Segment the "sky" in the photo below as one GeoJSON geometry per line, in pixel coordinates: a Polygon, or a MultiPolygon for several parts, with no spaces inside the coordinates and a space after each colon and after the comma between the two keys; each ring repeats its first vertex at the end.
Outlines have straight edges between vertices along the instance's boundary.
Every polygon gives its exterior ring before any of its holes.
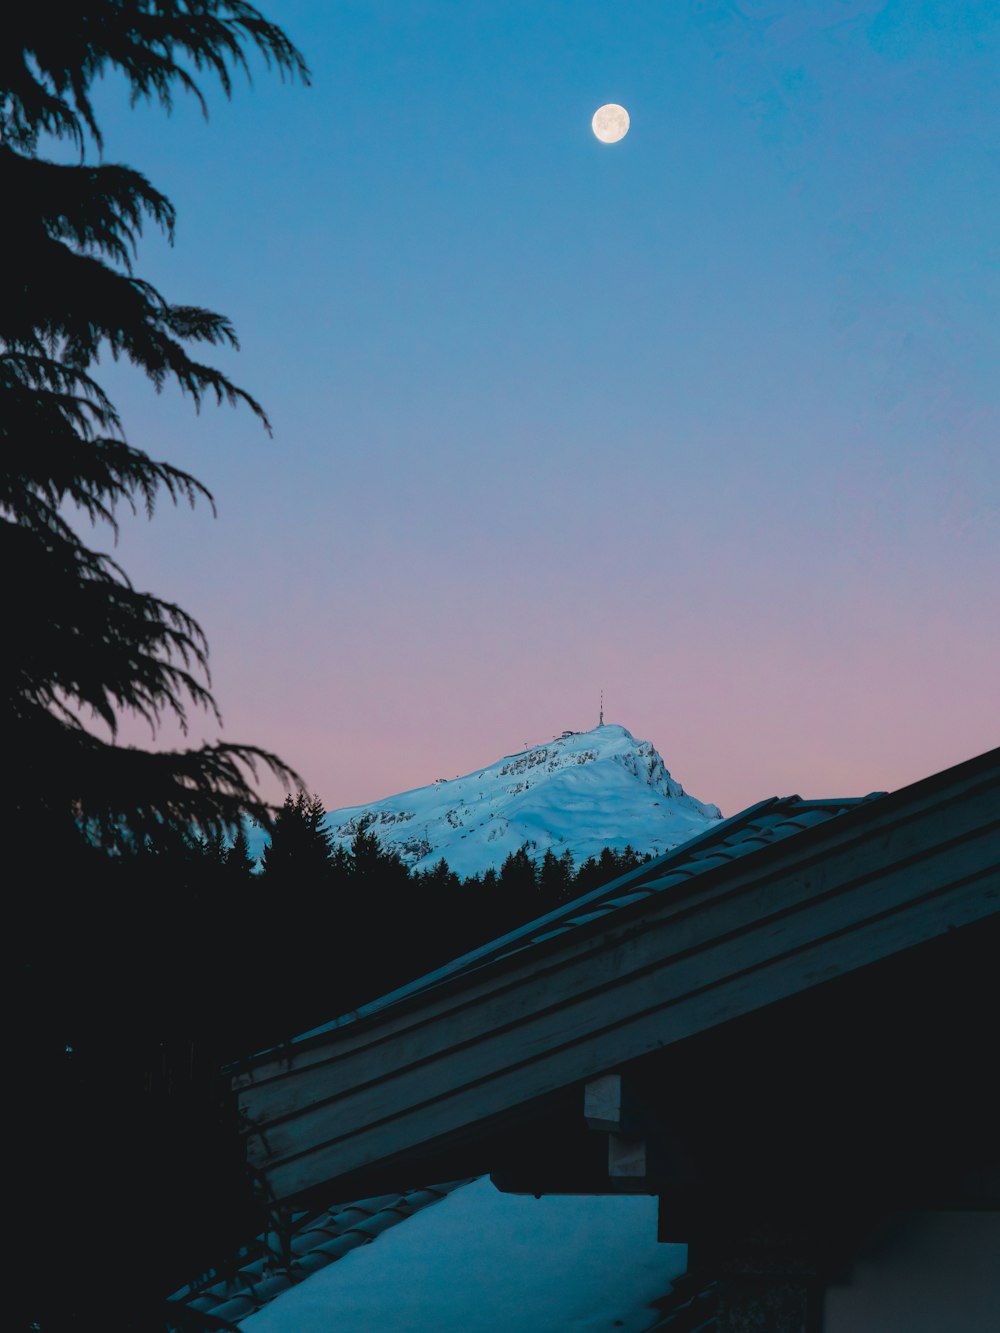
{"type": "MultiPolygon", "coordinates": [[[[172,389],[159,396],[128,366],[102,368],[133,443],[194,472],[213,490],[219,510],[169,510],[126,524],[117,551],[136,583],[191,610],[206,628],[225,738],[275,749],[333,809],[460,774],[564,730],[596,726],[602,688],[606,718],[653,742],[686,790],[730,814],[770,794],[836,797],[898,787],[997,745],[1000,716],[1000,319],[1000,3],[968,0],[619,0],[260,0],[306,54],[314,83],[303,89],[255,67],[253,88],[238,80],[231,103],[212,89],[207,122],[193,101],[133,109],[115,81],[98,92],[106,159],[139,167],[178,207],[176,245],[148,235],[137,268],[172,300],[219,309],[235,321],[243,349],[214,359],[268,409],[272,439],[247,410],[193,406],[172,389]],[[618,145],[598,144],[589,120],[605,101],[627,107],[632,129],[618,145]]],[[[191,739],[219,735],[208,718],[191,739]]]]}

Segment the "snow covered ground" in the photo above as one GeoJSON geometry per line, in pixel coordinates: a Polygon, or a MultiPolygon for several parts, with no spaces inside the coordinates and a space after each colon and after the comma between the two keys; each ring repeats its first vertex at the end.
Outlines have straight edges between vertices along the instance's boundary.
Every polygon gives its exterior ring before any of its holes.
{"type": "Polygon", "coordinates": [[[717,807],[692,799],[671,776],[652,742],[637,740],[624,726],[609,724],[584,732],[565,733],[549,742],[512,754],[473,772],[359,806],[330,811],[326,820],[336,842],[348,845],[362,822],[367,822],[383,846],[395,850],[414,869],[428,869],[443,856],[461,877],[501,865],[506,856],[524,845],[537,861],[550,848],[557,856],[570,849],[577,865],[606,846],[620,850],[630,843],[637,851],[661,854],[703,830],[721,816],[717,807]]]}
{"type": "Polygon", "coordinates": [[[544,1333],[612,1329],[638,1333],[653,1326],[660,1312],[650,1302],[663,1297],[686,1267],[687,1247],[657,1243],[657,1199],[651,1196],[545,1196],[540,1199],[502,1194],[485,1177],[456,1190],[440,1202],[393,1227],[281,1295],[240,1324],[247,1333],[461,1333],[508,1333],[512,1328],[544,1333]]]}

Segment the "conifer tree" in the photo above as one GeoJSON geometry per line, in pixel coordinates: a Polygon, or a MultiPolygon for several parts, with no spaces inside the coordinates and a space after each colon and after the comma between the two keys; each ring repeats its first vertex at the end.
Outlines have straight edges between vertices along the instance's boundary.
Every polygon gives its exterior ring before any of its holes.
{"type": "Polygon", "coordinates": [[[198,845],[204,860],[213,870],[217,870],[226,864],[229,850],[224,837],[220,831],[216,831],[198,840],[198,845]]]}
{"type": "Polygon", "coordinates": [[[616,856],[617,863],[616,872],[619,876],[638,868],[649,857],[643,858],[629,843],[616,856]]]}
{"type": "Polygon", "coordinates": [[[537,872],[535,864],[528,854],[525,848],[521,847],[508,855],[502,863],[499,878],[501,892],[514,898],[531,893],[537,888],[537,872]]]}
{"type": "Polygon", "coordinates": [[[409,869],[396,852],[383,847],[375,833],[371,831],[370,820],[361,820],[350,846],[351,874],[356,884],[369,892],[387,896],[409,888],[409,869]]]}
{"type": "Polygon", "coordinates": [[[561,869],[561,877],[565,886],[564,895],[567,899],[572,897],[574,892],[575,866],[572,851],[567,847],[559,858],[561,869]]]}
{"type": "Polygon", "coordinates": [[[197,76],[208,73],[230,93],[232,74],[254,49],[284,75],[308,78],[303,58],[282,32],[243,0],[88,0],[78,5],[22,4],[6,12],[0,54],[0,179],[5,247],[0,285],[0,563],[6,571],[0,702],[4,721],[5,775],[0,808],[12,821],[50,829],[87,826],[109,847],[160,836],[166,826],[198,827],[210,836],[234,830],[243,813],[267,821],[270,811],[254,787],[261,764],[286,780],[295,777],[279,759],[253,746],[218,743],[160,753],[117,744],[119,718],[131,712],[156,727],[171,713],[186,730],[192,706],[218,715],[208,679],[206,642],[198,624],[180,607],[135,587],[117,561],[83,541],[71,515],[115,525],[122,508],[151,512],[158,497],[212,500],[197,479],[128,442],[119,415],[94,375],[99,353],[127,359],[159,389],[171,381],[199,405],[207,398],[246,405],[267,425],[263,411],[250,395],[191,353],[193,344],[236,345],[234,329],[223,316],[198,307],[173,303],[133,271],[138,241],[146,224],[173,235],[174,211],[168,199],[132,167],[86,159],[86,149],[103,144],[90,93],[96,80],[112,69],[124,77],[134,97],[159,101],[168,111],[178,88],[203,99],[197,76]],[[72,141],[81,153],[76,166],[45,160],[40,151],[45,136],[72,141]]]}
{"type": "Polygon", "coordinates": [[[353,861],[350,852],[342,844],[336,843],[333,848],[331,856],[331,867],[333,882],[338,885],[342,885],[352,873],[353,861]]]}
{"type": "Polygon", "coordinates": [[[538,890],[537,867],[524,846],[507,855],[501,866],[498,882],[497,904],[500,912],[499,929],[503,931],[530,920],[544,909],[538,890]]]}
{"type": "Polygon", "coordinates": [[[558,858],[551,849],[547,849],[538,872],[539,889],[542,900],[541,910],[549,910],[568,900],[570,896],[573,879],[573,867],[572,854],[568,849],[558,858]]]}
{"type": "Polygon", "coordinates": [[[23,1178],[8,1182],[5,1221],[26,1232],[11,1327],[45,1330],[164,1330],[164,1296],[217,1254],[241,1168],[219,1118],[216,1049],[220,958],[197,910],[208,863],[194,840],[234,833],[245,815],[267,822],[272,811],[255,786],[261,766],[292,782],[288,766],[258,747],[217,743],[159,752],[120,743],[119,719],[130,714],[157,728],[171,714],[185,730],[199,709],[217,717],[202,630],[180,606],[138,588],[86,527],[88,520],[110,537],[124,512],[152,513],[157,499],[191,503],[212,498],[196,479],[127,438],[123,421],[100,381],[99,357],[126,360],[159,389],[172,383],[193,401],[243,404],[267,426],[261,405],[198,355],[198,347],[236,346],[235,331],[222,314],[170,300],[136,271],[138,243],[148,225],[173,236],[174,207],[137,168],[100,160],[102,138],[91,94],[97,79],[120,75],[133,96],[169,106],[178,90],[200,97],[205,75],[231,90],[232,75],[255,52],[285,76],[307,78],[303,58],[283,33],[243,0],[79,0],[75,4],[15,3],[5,7],[0,52],[0,539],[3,593],[0,669],[0,807],[9,882],[18,889],[17,848],[28,847],[32,863],[11,937],[21,962],[16,1062],[24,1075],[23,1178]],[[59,1258],[57,1280],[42,1240],[55,1198],[71,1245],[59,1258]],[[45,159],[51,140],[67,142],[80,154],[75,165],[45,159]],[[81,1041],[55,1044],[70,1019],[81,1041]],[[147,1063],[162,1083],[145,1086],[147,1063]]]}
{"type": "Polygon", "coordinates": [[[239,883],[249,883],[256,863],[250,852],[249,844],[244,826],[240,825],[234,839],[225,856],[225,867],[227,879],[239,883]]]}
{"type": "Polygon", "coordinates": [[[618,875],[618,861],[616,852],[612,848],[605,846],[599,855],[597,861],[598,883],[608,883],[618,875]]]}
{"type": "Polygon", "coordinates": [[[431,868],[420,873],[415,877],[417,881],[414,887],[416,892],[434,894],[442,905],[448,900],[447,896],[455,893],[462,887],[459,878],[450,868],[443,855],[431,868]]]}
{"type": "Polygon", "coordinates": [[[290,884],[298,888],[313,887],[330,882],[333,861],[332,840],[326,826],[322,800],[317,796],[301,792],[294,797],[287,796],[275,819],[270,843],[263,853],[261,865],[265,880],[271,885],[290,884]]]}
{"type": "Polygon", "coordinates": [[[350,845],[349,853],[352,876],[361,879],[367,879],[375,875],[380,865],[383,853],[380,842],[370,827],[371,821],[370,817],[363,817],[359,821],[350,845]]]}

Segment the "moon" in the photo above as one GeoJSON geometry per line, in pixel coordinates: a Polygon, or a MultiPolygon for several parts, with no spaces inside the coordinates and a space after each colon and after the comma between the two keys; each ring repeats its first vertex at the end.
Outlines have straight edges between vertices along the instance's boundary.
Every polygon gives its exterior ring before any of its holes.
{"type": "Polygon", "coordinates": [[[592,128],[596,137],[603,143],[616,143],[626,136],[630,126],[630,118],[626,109],[618,104],[611,103],[601,106],[594,114],[592,121],[592,128]]]}

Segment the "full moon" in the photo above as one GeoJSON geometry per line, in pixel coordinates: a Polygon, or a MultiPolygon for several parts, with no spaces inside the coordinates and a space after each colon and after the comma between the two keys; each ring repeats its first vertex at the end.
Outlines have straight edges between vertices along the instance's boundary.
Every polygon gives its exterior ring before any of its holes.
{"type": "Polygon", "coordinates": [[[592,128],[595,135],[602,143],[614,143],[619,141],[627,134],[630,124],[630,119],[627,110],[620,105],[611,103],[601,106],[594,114],[592,121],[592,128]]]}

